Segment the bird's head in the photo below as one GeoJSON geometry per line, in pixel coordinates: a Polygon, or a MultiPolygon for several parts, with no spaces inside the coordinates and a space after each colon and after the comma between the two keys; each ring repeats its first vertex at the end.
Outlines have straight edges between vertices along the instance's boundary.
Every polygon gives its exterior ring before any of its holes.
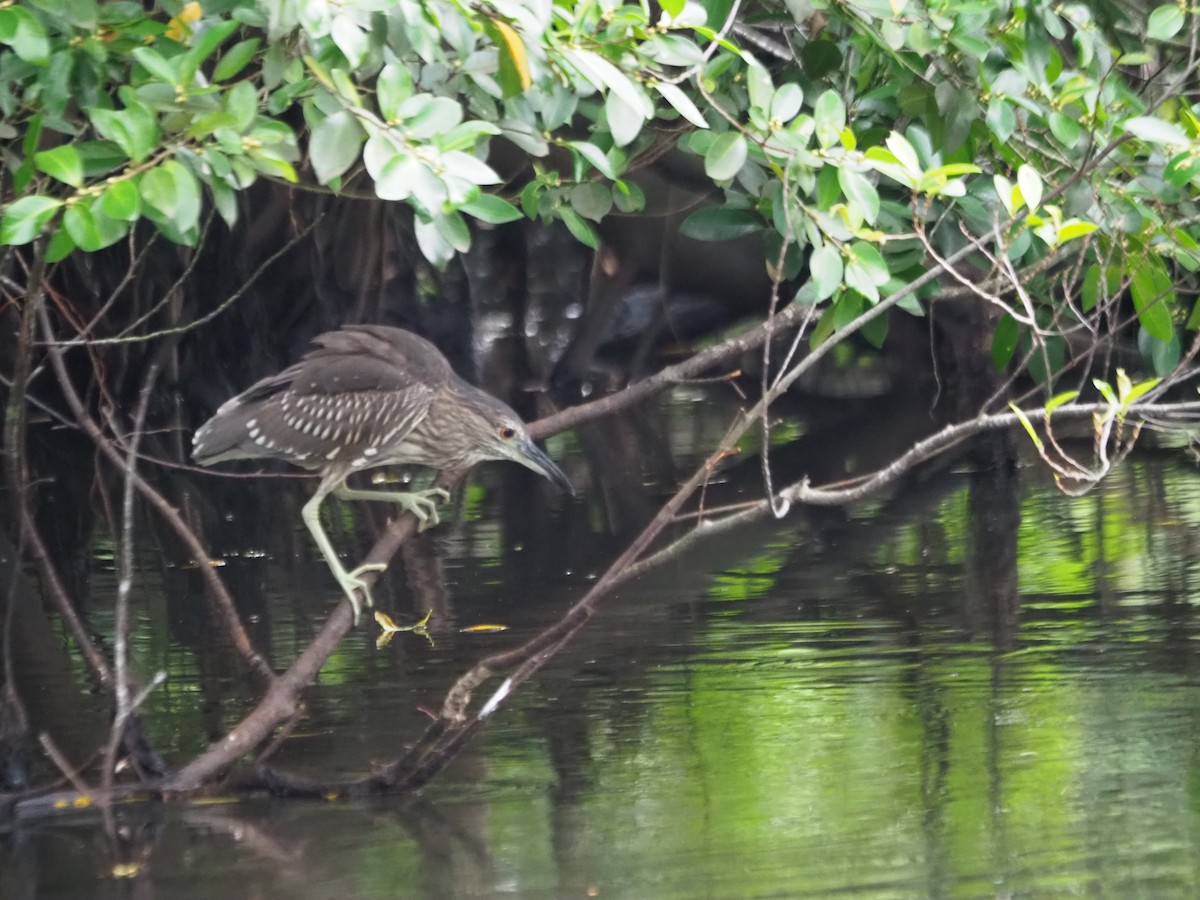
{"type": "Polygon", "coordinates": [[[544,451],[533,442],[524,423],[514,411],[496,399],[481,392],[475,410],[477,416],[472,428],[478,458],[514,461],[547,478],[574,496],[575,491],[569,479],[544,451]]]}

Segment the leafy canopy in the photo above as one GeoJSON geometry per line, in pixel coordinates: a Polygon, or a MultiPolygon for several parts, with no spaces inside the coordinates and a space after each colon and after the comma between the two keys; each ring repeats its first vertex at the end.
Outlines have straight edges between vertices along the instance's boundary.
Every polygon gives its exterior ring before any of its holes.
{"type": "MultiPolygon", "coordinates": [[[[959,281],[985,290],[1007,311],[994,336],[993,359],[1004,366],[1018,353],[1034,375],[1048,379],[1064,360],[1072,332],[1119,315],[1117,297],[1131,296],[1144,355],[1162,373],[1181,358],[1181,332],[1200,326],[1200,312],[1187,306],[1200,262],[1195,196],[1200,180],[1200,119],[1187,99],[1196,81],[1188,50],[1195,14],[1175,2],[1141,13],[1108,3],[861,0],[746,4],[732,22],[728,0],[662,2],[658,21],[645,6],[517,0],[466,4],[444,0],[216,0],[147,8],[129,0],[31,0],[0,8],[0,141],[8,174],[0,244],[25,245],[46,234],[49,262],[111,246],[143,218],[174,242],[195,244],[210,208],[232,226],[240,214],[238,195],[262,177],[340,192],[368,182],[377,197],[410,205],[421,252],[439,266],[470,247],[469,216],[495,225],[520,218],[562,221],[581,242],[596,246],[596,226],[614,211],[636,212],[644,202],[633,173],[665,150],[692,155],[720,192],[720,203],[695,211],[683,226],[692,237],[716,240],[761,233],[772,273],[800,284],[796,301],[824,305],[816,341],[963,246],[977,251],[959,281]],[[501,142],[519,148],[519,173],[498,161],[501,142]]],[[[882,342],[886,318],[868,327],[866,337],[882,342]]]]}

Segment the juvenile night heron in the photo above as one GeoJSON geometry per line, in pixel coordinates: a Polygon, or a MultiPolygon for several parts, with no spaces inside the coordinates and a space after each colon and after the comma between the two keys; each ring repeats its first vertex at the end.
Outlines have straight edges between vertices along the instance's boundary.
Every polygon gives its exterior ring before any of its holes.
{"type": "Polygon", "coordinates": [[[434,345],[406,331],[386,326],[354,325],[315,337],[315,348],[282,373],[263,379],[224,404],[193,436],[193,457],[202,466],[233,459],[277,459],[320,472],[321,479],[302,516],[359,620],[359,592],[369,607],[373,601],[362,574],[386,568],[378,563],[345,570],[320,522],[319,507],[328,494],[347,499],[395,502],[414,514],[422,527],[438,524],[436,498],[449,499],[441,488],[406,492],[349,489],[345,479],[354,472],[390,464],[417,464],[441,470],[466,467],[485,460],[514,460],[574,493],[568,478],[530,438],[519,416],[505,404],[460,379],[434,345]]]}

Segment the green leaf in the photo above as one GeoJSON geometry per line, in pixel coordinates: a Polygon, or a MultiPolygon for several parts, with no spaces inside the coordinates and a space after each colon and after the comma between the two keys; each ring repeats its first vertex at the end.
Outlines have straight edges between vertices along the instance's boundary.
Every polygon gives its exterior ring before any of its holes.
{"type": "Polygon", "coordinates": [[[1118,375],[1119,397],[1123,406],[1128,408],[1142,397],[1161,384],[1162,378],[1153,378],[1144,380],[1134,385],[1129,383],[1129,380],[1123,369],[1118,369],[1118,375]]]}
{"type": "Polygon", "coordinates": [[[817,176],[816,195],[818,209],[826,212],[842,200],[842,192],[840,187],[838,170],[832,166],[823,166],[817,176]]]}
{"type": "Polygon", "coordinates": [[[381,134],[372,135],[367,141],[363,154],[364,163],[375,184],[376,195],[385,200],[405,200],[412,195],[418,169],[426,169],[415,156],[405,151],[401,151],[389,140],[381,134]]]}
{"type": "Polygon", "coordinates": [[[663,11],[670,15],[673,20],[678,18],[686,6],[686,0],[661,0],[660,5],[663,11]]]}
{"type": "MultiPolygon", "coordinates": [[[[834,316],[837,305],[831,305],[825,309],[812,332],[809,340],[810,348],[815,349],[825,342],[834,330],[834,316]]],[[[799,295],[796,302],[801,302],[799,295]]]]}
{"type": "Polygon", "coordinates": [[[999,143],[1006,144],[1017,126],[1016,114],[1012,104],[1002,99],[994,98],[989,102],[986,117],[986,124],[999,143]]]}
{"type": "Polygon", "coordinates": [[[917,152],[910,142],[902,134],[892,131],[885,140],[885,144],[893,156],[895,163],[899,164],[910,176],[919,177],[923,170],[917,152]]]}
{"type": "Polygon", "coordinates": [[[615,171],[606,155],[595,145],[587,142],[577,141],[567,141],[566,146],[575,151],[593,167],[603,175],[611,179],[616,177],[615,171]]]}
{"type": "Polygon", "coordinates": [[[44,67],[48,65],[50,57],[50,44],[41,21],[26,9],[19,6],[0,8],[0,43],[9,45],[20,59],[35,66],[44,67]]]}
{"type": "Polygon", "coordinates": [[[99,209],[106,216],[112,219],[126,221],[133,221],[139,218],[141,213],[141,200],[137,185],[129,180],[120,180],[112,183],[105,189],[98,202],[99,209]]]}
{"type": "Polygon", "coordinates": [[[128,223],[111,219],[99,212],[93,210],[87,203],[77,203],[66,210],[63,219],[63,226],[77,247],[87,252],[93,252],[112,245],[126,234],[129,227],[128,223]]]}
{"type": "Polygon", "coordinates": [[[84,178],[83,161],[77,149],[73,146],[68,144],[35,154],[34,159],[37,168],[43,172],[73,187],[78,188],[82,186],[84,178]]]}
{"type": "Polygon", "coordinates": [[[418,245],[425,257],[434,265],[440,269],[444,268],[455,255],[455,250],[452,244],[447,240],[442,231],[433,221],[426,221],[418,216],[414,224],[414,230],[418,245]]]}
{"type": "Polygon", "coordinates": [[[230,127],[239,134],[244,132],[253,125],[258,115],[258,97],[254,85],[249,81],[242,81],[231,88],[225,96],[225,111],[233,120],[230,127]]]}
{"type": "Polygon", "coordinates": [[[1040,204],[1043,193],[1043,183],[1040,174],[1031,165],[1023,164],[1018,168],[1017,180],[1021,195],[1029,212],[1034,212],[1040,204]]]}
{"type": "Polygon", "coordinates": [[[218,213],[231,229],[236,225],[238,217],[238,209],[237,194],[222,177],[214,177],[208,182],[214,205],[218,213]]]}
{"type": "Polygon", "coordinates": [[[1149,262],[1143,261],[1130,281],[1130,291],[1138,317],[1143,329],[1152,337],[1165,343],[1170,343],[1174,332],[1170,307],[1174,300],[1175,293],[1165,272],[1149,262]]]}
{"type": "Polygon", "coordinates": [[[90,31],[95,30],[98,24],[98,12],[95,0],[30,0],[30,5],[36,6],[54,17],[63,19],[77,28],[90,31]]]}
{"type": "Polygon", "coordinates": [[[178,205],[177,190],[174,177],[161,166],[145,172],[139,179],[139,189],[141,197],[145,203],[164,218],[169,220],[173,217],[178,205]]]}
{"type": "Polygon", "coordinates": [[[456,211],[451,211],[434,217],[433,223],[445,240],[459,253],[464,253],[469,250],[471,242],[471,236],[469,227],[461,215],[456,211]]]}
{"type": "Polygon", "coordinates": [[[889,314],[883,314],[861,325],[860,333],[865,340],[877,349],[883,348],[889,329],[889,314]]]}
{"type": "Polygon", "coordinates": [[[803,90],[800,85],[793,82],[789,82],[780,86],[772,98],[769,111],[770,118],[784,124],[789,122],[801,111],[803,100],[803,90]]]}
{"type": "Polygon", "coordinates": [[[1030,437],[1035,446],[1040,452],[1044,452],[1044,445],[1025,413],[1013,403],[1010,402],[1009,406],[1016,416],[1030,437]]]}
{"type": "Polygon", "coordinates": [[[617,93],[626,104],[641,112],[646,119],[653,115],[653,107],[643,90],[623,72],[606,59],[594,52],[578,49],[562,50],[563,57],[570,61],[591,84],[597,88],[617,93]]]}
{"type": "Polygon", "coordinates": [[[745,75],[750,104],[752,108],[760,109],[764,112],[768,111],[774,94],[774,86],[770,74],[767,69],[755,60],[749,60],[745,75]]]}
{"type": "Polygon", "coordinates": [[[1167,41],[1174,37],[1183,28],[1185,20],[1184,10],[1176,2],[1156,8],[1151,13],[1147,22],[1146,34],[1149,39],[1160,41],[1167,41]]]}
{"type": "Polygon", "coordinates": [[[750,210],[722,207],[708,207],[700,209],[688,216],[681,225],[681,233],[690,238],[703,241],[720,241],[731,240],[761,231],[764,226],[761,218],[750,210]]]}
{"type": "Polygon", "coordinates": [[[659,82],[653,86],[667,102],[688,121],[697,127],[707,129],[709,126],[702,113],[692,100],[679,88],[675,85],[659,82]]]}
{"type": "Polygon", "coordinates": [[[634,182],[619,179],[614,182],[614,190],[613,199],[618,210],[623,213],[632,213],[641,212],[645,206],[645,197],[640,187],[634,182]]]}
{"type": "Polygon", "coordinates": [[[187,85],[191,84],[199,68],[206,60],[241,24],[233,19],[216,24],[207,29],[195,40],[179,66],[179,75],[180,83],[187,85]]]}
{"type": "Polygon", "coordinates": [[[1174,187],[1182,187],[1194,178],[1200,171],[1200,161],[1194,158],[1189,150],[1175,154],[1165,167],[1163,175],[1167,182],[1174,187]]]}
{"type": "Polygon", "coordinates": [[[398,108],[397,117],[403,124],[403,129],[409,138],[422,140],[432,138],[453,128],[462,121],[463,113],[460,103],[447,97],[438,97],[428,94],[417,94],[404,101],[398,108]]]}
{"type": "Polygon", "coordinates": [[[351,112],[342,110],[320,121],[313,130],[309,144],[309,158],[319,182],[324,184],[347,171],[359,158],[359,151],[366,139],[366,133],[351,112]]]}
{"type": "Polygon", "coordinates": [[[161,165],[144,173],[141,177],[139,187],[142,199],[148,208],[146,214],[160,224],[165,221],[181,233],[186,233],[197,225],[201,208],[201,197],[198,183],[192,173],[175,160],[169,160],[161,165]]]}
{"type": "Polygon", "coordinates": [[[1054,411],[1064,405],[1076,399],[1080,393],[1078,390],[1069,390],[1056,395],[1046,402],[1044,409],[1044,413],[1046,417],[1051,416],[1054,411]]]}
{"type": "Polygon", "coordinates": [[[496,225],[516,221],[524,217],[522,211],[502,198],[488,194],[480,194],[480,196],[462,205],[460,210],[486,223],[496,225]]]}
{"type": "Polygon", "coordinates": [[[1135,117],[1127,120],[1123,123],[1123,129],[1136,137],[1149,143],[1164,145],[1187,147],[1190,143],[1190,139],[1177,125],[1155,117],[1135,117]]]}
{"type": "Polygon", "coordinates": [[[5,208],[0,224],[0,244],[21,245],[31,242],[62,205],[63,201],[44,196],[33,195],[20,198],[5,208]]]}
{"type": "Polygon", "coordinates": [[[568,195],[571,206],[582,217],[599,222],[611,211],[613,203],[611,191],[606,185],[592,182],[578,185],[571,189],[568,195]]]}
{"type": "Polygon", "coordinates": [[[590,224],[585,221],[571,207],[562,207],[557,211],[560,217],[572,235],[579,241],[593,250],[598,249],[599,245],[598,237],[590,224]]]}
{"type": "Polygon", "coordinates": [[[850,258],[845,268],[845,283],[873,302],[879,301],[879,287],[887,283],[891,276],[887,265],[878,249],[873,245],[863,241],[857,241],[849,246],[850,258]]]}
{"type": "Polygon", "coordinates": [[[240,73],[253,58],[261,42],[261,38],[251,38],[234,44],[220,59],[213,72],[213,82],[220,82],[230,79],[240,73]]]}
{"type": "Polygon", "coordinates": [[[1083,129],[1075,119],[1060,112],[1054,112],[1049,117],[1048,123],[1052,134],[1062,145],[1069,149],[1073,148],[1082,134],[1083,129]]]}
{"type": "Polygon", "coordinates": [[[523,94],[532,85],[532,75],[529,64],[528,49],[522,37],[512,26],[500,19],[487,19],[484,27],[486,32],[496,46],[498,53],[498,65],[497,78],[504,98],[509,99],[523,94]]]}
{"type": "Polygon", "coordinates": [[[835,331],[840,330],[853,322],[862,314],[864,306],[864,298],[859,292],[851,290],[842,294],[832,306],[833,314],[832,326],[835,331]]]}
{"type": "MultiPolygon", "coordinates": [[[[170,85],[179,85],[182,81],[179,71],[173,61],[169,61],[155,50],[149,47],[137,47],[130,52],[135,60],[155,78],[170,85]]],[[[176,57],[176,62],[182,58],[176,57]]]]}
{"type": "Polygon", "coordinates": [[[814,292],[813,302],[819,302],[832,296],[841,285],[844,273],[844,266],[841,254],[838,249],[830,244],[825,244],[812,252],[809,262],[810,277],[814,292]]]}
{"type": "Polygon", "coordinates": [[[800,51],[800,59],[804,72],[814,80],[823,78],[831,73],[841,70],[844,63],[844,55],[838,45],[834,41],[823,39],[804,41],[800,51]]]}
{"type": "Polygon", "coordinates": [[[65,228],[59,228],[54,233],[47,246],[46,253],[46,261],[51,263],[60,261],[72,253],[77,247],[65,228]]]}
{"type": "Polygon", "coordinates": [[[350,14],[341,14],[334,17],[330,30],[330,36],[335,44],[344,56],[351,69],[356,69],[363,64],[369,49],[369,40],[367,35],[350,14]]]}
{"type": "Polygon", "coordinates": [[[968,163],[951,163],[945,165],[937,166],[930,169],[924,173],[924,178],[933,179],[942,179],[969,174],[980,174],[982,171],[980,167],[974,164],[968,163]]]}
{"type": "Polygon", "coordinates": [[[841,134],[846,124],[846,110],[842,97],[832,90],[827,90],[818,97],[814,109],[814,115],[816,135],[821,148],[827,148],[839,143],[841,134]]]}
{"type": "Polygon", "coordinates": [[[99,108],[85,110],[97,132],[103,137],[115,143],[135,162],[143,162],[157,146],[161,133],[156,118],[144,107],[132,103],[124,110],[118,111],[99,108]]]}
{"type": "Polygon", "coordinates": [[[413,90],[412,76],[404,66],[391,62],[380,71],[376,84],[377,100],[382,117],[389,122],[398,121],[401,105],[412,96],[413,90]]]}
{"type": "Polygon", "coordinates": [[[1092,379],[1093,386],[1097,389],[1108,404],[1114,407],[1119,406],[1119,401],[1116,393],[1110,384],[1098,378],[1092,379]]]}
{"type": "Polygon", "coordinates": [[[717,136],[705,155],[705,169],[707,176],[715,181],[725,181],[733,178],[743,166],[747,158],[748,148],[745,137],[741,133],[730,131],[717,136]]]}
{"type": "Polygon", "coordinates": [[[1061,244],[1091,233],[1097,230],[1098,226],[1094,223],[1077,220],[1072,220],[1063,224],[1058,233],[1058,243],[1061,244]]]}
{"type": "Polygon", "coordinates": [[[842,167],[838,172],[838,181],[846,198],[857,208],[867,222],[874,223],[879,214],[880,206],[880,198],[874,186],[861,174],[842,167]]]}
{"type": "Polygon", "coordinates": [[[452,151],[442,155],[442,164],[445,175],[463,179],[477,185],[489,185],[501,183],[502,179],[489,165],[474,155],[458,151],[452,151]]]}
{"type": "Polygon", "coordinates": [[[333,85],[336,93],[353,105],[362,106],[362,98],[359,92],[357,83],[353,80],[347,72],[340,68],[333,68],[328,71],[328,79],[333,85]]]}
{"type": "Polygon", "coordinates": [[[122,167],[127,163],[128,159],[122,150],[111,141],[82,141],[73,144],[79,156],[83,169],[84,180],[106,176],[115,169],[122,167]]]}
{"type": "Polygon", "coordinates": [[[997,323],[993,336],[991,350],[991,356],[994,367],[999,370],[1003,370],[1010,362],[1017,347],[1020,334],[1020,325],[1012,316],[1005,313],[997,323]]]}
{"type": "Polygon", "coordinates": [[[606,98],[604,108],[604,115],[616,146],[623,147],[632,142],[640,133],[645,120],[640,111],[627,104],[614,92],[610,92],[606,98]]]}
{"type": "Polygon", "coordinates": [[[1019,207],[1017,192],[1013,185],[1007,178],[997,173],[993,178],[994,189],[998,199],[1011,217],[1019,207]]]}
{"type": "Polygon", "coordinates": [[[1159,340],[1150,335],[1147,331],[1143,330],[1138,334],[1138,344],[1144,358],[1148,360],[1152,369],[1157,375],[1164,376],[1170,373],[1178,364],[1182,355],[1182,347],[1178,334],[1172,333],[1167,341],[1159,340]]]}
{"type": "MultiPolygon", "coordinates": [[[[867,164],[876,171],[912,189],[916,188],[920,171],[919,167],[914,171],[901,164],[894,153],[878,146],[868,148],[864,156],[867,164]]],[[[822,168],[819,179],[831,168],[827,166],[822,168]]],[[[828,209],[828,205],[822,205],[821,209],[828,209]]]]}

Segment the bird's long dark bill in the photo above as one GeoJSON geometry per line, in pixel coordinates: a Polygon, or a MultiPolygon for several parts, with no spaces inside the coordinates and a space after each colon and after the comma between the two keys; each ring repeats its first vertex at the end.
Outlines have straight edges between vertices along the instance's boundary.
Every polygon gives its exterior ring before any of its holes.
{"type": "Polygon", "coordinates": [[[575,493],[573,486],[567,477],[557,465],[548,457],[544,451],[531,441],[525,441],[520,444],[521,453],[523,457],[520,461],[530,469],[546,477],[569,493],[574,497],[575,493]]]}

